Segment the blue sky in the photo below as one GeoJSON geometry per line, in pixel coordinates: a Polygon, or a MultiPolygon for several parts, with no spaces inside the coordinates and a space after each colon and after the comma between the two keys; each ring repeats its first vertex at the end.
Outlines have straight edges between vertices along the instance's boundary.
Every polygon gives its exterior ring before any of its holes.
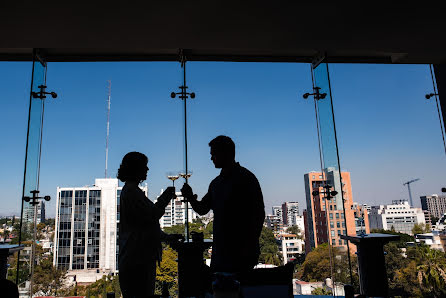
{"type": "MultiPolygon", "coordinates": [[[[47,207],[47,214],[54,217],[56,186],[80,186],[93,184],[95,178],[104,176],[105,151],[107,80],[112,80],[112,91],[109,166],[109,174],[114,177],[123,155],[130,151],[141,151],[149,157],[149,196],[152,200],[169,182],[165,176],[169,172],[183,169],[183,103],[178,99],[170,99],[170,92],[177,91],[181,83],[182,74],[178,62],[133,63],[49,63],[47,77],[48,90],[58,92],[58,99],[46,101],[41,168],[40,193],[54,197],[47,207]]],[[[200,196],[204,194],[210,181],[219,173],[210,160],[208,142],[218,134],[230,135],[236,143],[237,160],[257,175],[262,187],[267,213],[270,213],[271,206],[286,201],[298,201],[306,209],[303,174],[320,168],[313,101],[301,98],[303,93],[311,91],[310,65],[306,64],[189,62],[188,67],[188,87],[198,95],[188,103],[189,139],[189,167],[193,172],[190,184],[200,196]]],[[[424,99],[424,95],[433,91],[428,65],[411,65],[337,64],[330,66],[332,91],[342,169],[351,172],[354,201],[373,205],[387,203],[394,199],[407,199],[408,195],[404,182],[413,178],[422,179],[411,186],[414,200],[419,207],[419,196],[440,192],[441,187],[446,186],[443,172],[446,162],[435,104],[424,99]]],[[[3,115],[0,119],[0,166],[0,214],[19,213],[24,161],[31,67],[31,63],[1,62],[0,67],[0,79],[2,90],[0,105],[3,115]]]]}

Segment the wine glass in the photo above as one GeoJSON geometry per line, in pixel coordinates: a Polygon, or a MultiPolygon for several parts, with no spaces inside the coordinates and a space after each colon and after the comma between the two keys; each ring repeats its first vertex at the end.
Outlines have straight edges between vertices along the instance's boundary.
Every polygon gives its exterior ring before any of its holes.
{"type": "Polygon", "coordinates": [[[180,176],[179,176],[178,172],[175,172],[171,171],[166,173],[167,178],[172,181],[173,185],[174,188],[175,186],[175,180],[179,179],[180,176]]]}
{"type": "Polygon", "coordinates": [[[185,171],[180,172],[178,175],[183,178],[187,180],[188,179],[190,178],[193,172],[189,170],[187,172],[185,171]]]}

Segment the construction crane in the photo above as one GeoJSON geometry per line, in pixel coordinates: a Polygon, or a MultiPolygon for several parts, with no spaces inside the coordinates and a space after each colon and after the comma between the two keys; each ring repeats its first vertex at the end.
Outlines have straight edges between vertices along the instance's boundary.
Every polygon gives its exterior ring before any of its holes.
{"type": "Polygon", "coordinates": [[[410,202],[410,206],[413,207],[413,202],[411,193],[410,184],[419,180],[421,179],[417,178],[412,180],[411,180],[404,183],[403,182],[403,186],[407,185],[408,189],[410,202]]]}

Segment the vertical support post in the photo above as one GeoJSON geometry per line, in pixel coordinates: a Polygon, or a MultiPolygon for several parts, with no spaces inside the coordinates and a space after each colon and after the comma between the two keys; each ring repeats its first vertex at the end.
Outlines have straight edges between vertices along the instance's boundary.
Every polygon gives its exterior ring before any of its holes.
{"type": "Polygon", "coordinates": [[[437,85],[438,92],[439,96],[441,109],[442,113],[442,118],[445,119],[446,115],[446,64],[434,64],[434,68],[435,78],[437,85]]]}
{"type": "MultiPolygon", "coordinates": [[[[186,59],[183,53],[182,52],[181,59],[181,63],[183,70],[183,87],[181,90],[183,98],[184,104],[184,129],[185,155],[185,176],[186,184],[188,184],[188,159],[187,136],[187,108],[186,77],[186,59]]],[[[189,240],[189,225],[188,206],[188,202],[189,201],[185,200],[185,239],[187,243],[189,240]]]]}
{"type": "Polygon", "coordinates": [[[37,224],[37,213],[38,203],[34,202],[34,208],[33,227],[33,236],[32,249],[30,261],[31,265],[31,270],[30,289],[30,297],[32,297],[33,291],[34,278],[34,274],[36,254],[36,240],[37,232],[36,228],[37,224]]]}

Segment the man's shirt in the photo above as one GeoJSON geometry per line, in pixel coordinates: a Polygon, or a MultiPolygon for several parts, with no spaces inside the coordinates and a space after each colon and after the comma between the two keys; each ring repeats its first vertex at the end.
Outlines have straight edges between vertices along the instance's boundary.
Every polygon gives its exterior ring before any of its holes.
{"type": "Polygon", "coordinates": [[[240,166],[239,163],[235,163],[232,167],[224,169],[221,172],[211,183],[207,193],[200,202],[196,201],[191,203],[195,211],[202,215],[208,213],[211,208],[214,214],[212,257],[211,267],[214,272],[218,271],[235,272],[252,269],[257,264],[259,253],[259,239],[265,216],[263,197],[259,183],[255,175],[245,168],[240,166]]]}

